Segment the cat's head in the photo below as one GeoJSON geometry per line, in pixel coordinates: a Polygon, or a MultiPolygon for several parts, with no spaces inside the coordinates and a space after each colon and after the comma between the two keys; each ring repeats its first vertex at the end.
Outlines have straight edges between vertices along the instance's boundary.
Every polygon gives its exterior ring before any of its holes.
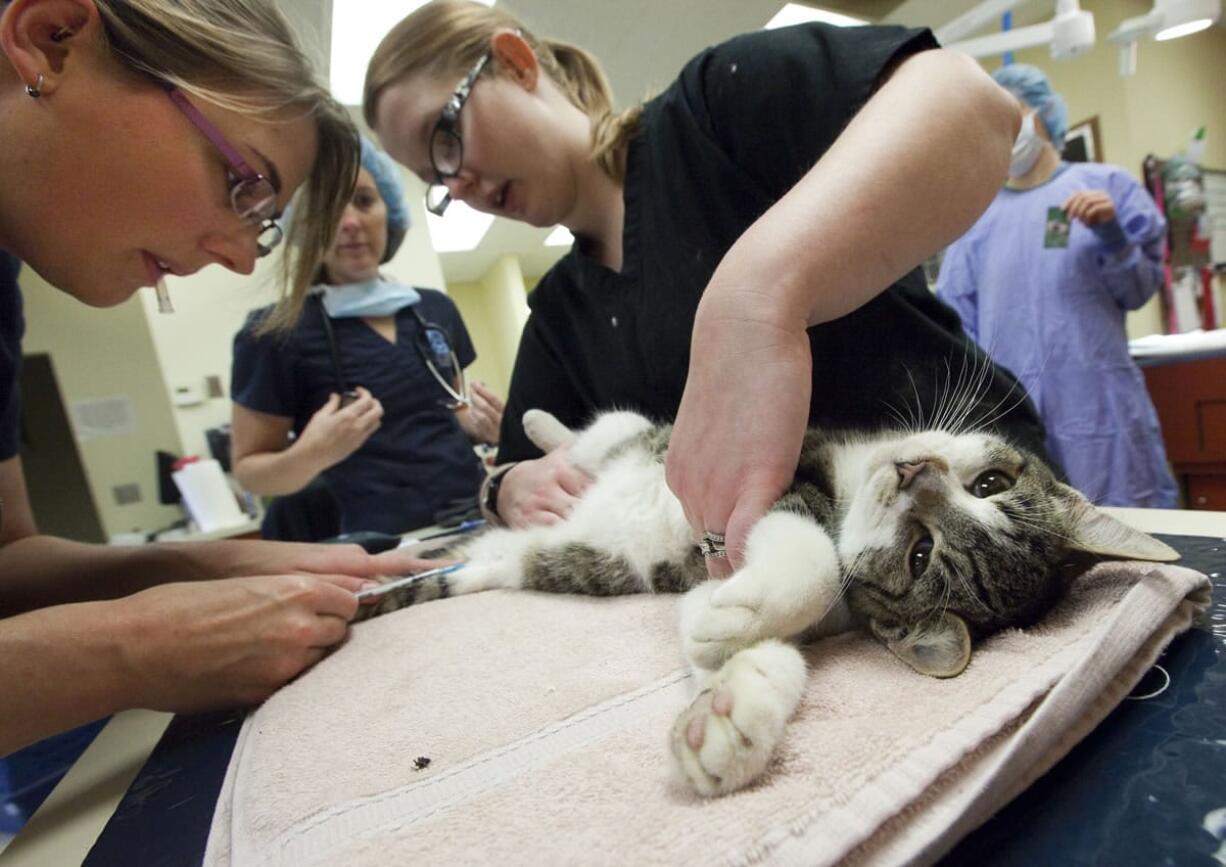
{"type": "Polygon", "coordinates": [[[969,662],[972,641],[1007,627],[1023,627],[1036,621],[1050,608],[1074,578],[1099,559],[1175,560],[1179,555],[1163,543],[1108,516],[1071,487],[1058,481],[1043,461],[991,435],[926,432],[903,437],[879,448],[867,462],[866,481],[851,499],[839,535],[839,554],[852,576],[847,603],[898,657],[922,673],[945,678],[960,673],[969,662]]]}

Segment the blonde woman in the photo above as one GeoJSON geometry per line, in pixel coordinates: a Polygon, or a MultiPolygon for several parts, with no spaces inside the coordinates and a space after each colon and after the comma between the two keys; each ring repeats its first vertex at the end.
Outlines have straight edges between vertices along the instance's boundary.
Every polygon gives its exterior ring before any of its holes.
{"type": "MultiPolygon", "coordinates": [[[[358,139],[344,112],[318,84],[272,0],[13,0],[0,5],[0,165],[5,166],[0,203],[0,592],[0,756],[43,736],[131,707],[183,711],[258,702],[343,639],[365,576],[408,568],[409,563],[373,559],[359,549],[232,542],[127,549],[85,545],[39,535],[30,511],[16,445],[16,376],[23,319],[16,279],[21,260],[71,296],[94,307],[117,304],[167,273],[189,274],[213,263],[244,274],[281,239],[272,222],[300,186],[306,203],[291,231],[303,250],[326,249],[357,172],[358,139]]],[[[289,282],[301,293],[319,260],[305,255],[286,264],[289,282]]],[[[292,320],[297,294],[292,292],[280,315],[292,320]]]]}
{"type": "Polygon", "coordinates": [[[989,202],[1005,173],[1020,117],[1017,105],[968,58],[940,50],[928,30],[810,25],[747,34],[700,53],[660,96],[617,116],[596,61],[580,49],[539,37],[502,9],[458,0],[434,0],[397,25],[379,45],[368,70],[363,111],[390,154],[436,188],[434,206],[441,211],[447,195],[482,210],[541,226],[562,223],[578,243],[534,288],[504,417],[499,460],[520,461],[486,486],[489,510],[516,527],[564,518],[587,480],[558,452],[540,459],[519,425],[524,410],[540,406],[574,427],[600,407],[628,407],[659,418],[677,418],[665,470],[716,576],[739,566],[745,533],[793,478],[805,425],[879,427],[918,410],[930,419],[948,370],[984,373],[975,401],[961,409],[1042,451],[1042,427],[1009,374],[995,367],[964,337],[955,314],[932,297],[915,265],[962,233],[989,202]]]}

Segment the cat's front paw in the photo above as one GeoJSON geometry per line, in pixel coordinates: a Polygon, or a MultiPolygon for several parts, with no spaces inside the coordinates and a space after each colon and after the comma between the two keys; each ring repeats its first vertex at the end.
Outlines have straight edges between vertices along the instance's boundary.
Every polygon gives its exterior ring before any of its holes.
{"type": "Polygon", "coordinates": [[[750,566],[715,587],[705,599],[705,603],[690,619],[683,631],[684,652],[696,666],[712,671],[717,669],[735,654],[767,638],[781,638],[790,636],[789,628],[793,625],[781,615],[779,601],[770,597],[768,581],[750,566]]]}
{"type": "Polygon", "coordinates": [[[794,647],[771,641],[737,654],[709,679],[705,687],[677,719],[672,729],[671,742],[675,771],[700,795],[711,796],[729,793],[750,784],[763,773],[799,700],[804,685],[805,669],[803,659],[794,647]]]}
{"type": "Polygon", "coordinates": [[[696,666],[711,671],[718,669],[736,653],[752,645],[762,638],[762,620],[760,610],[749,601],[730,603],[719,599],[719,594],[715,592],[695,620],[683,634],[683,649],[688,659],[696,666]]]}

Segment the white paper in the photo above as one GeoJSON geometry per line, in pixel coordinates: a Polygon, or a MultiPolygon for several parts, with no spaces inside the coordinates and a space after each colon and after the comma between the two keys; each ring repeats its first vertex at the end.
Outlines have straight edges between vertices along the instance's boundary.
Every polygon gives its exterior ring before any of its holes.
{"type": "Polygon", "coordinates": [[[240,509],[235,495],[218,461],[210,459],[193,462],[172,474],[190,516],[202,532],[210,532],[244,524],[248,518],[240,509]]]}

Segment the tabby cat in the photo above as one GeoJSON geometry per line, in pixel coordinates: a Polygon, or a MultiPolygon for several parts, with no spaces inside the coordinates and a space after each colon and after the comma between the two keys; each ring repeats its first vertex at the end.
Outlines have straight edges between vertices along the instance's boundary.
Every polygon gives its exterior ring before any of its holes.
{"type": "Polygon", "coordinates": [[[568,444],[573,462],[594,478],[566,521],[553,526],[485,532],[462,551],[465,568],[394,591],[365,613],[365,617],[428,599],[501,587],[596,595],[689,591],[682,603],[681,629],[684,651],[697,672],[698,694],[676,722],[671,741],[677,768],[699,794],[716,795],[742,788],[762,773],[802,695],[806,667],[794,642],[861,626],[913,669],[937,677],[957,676],[969,663],[972,641],[1004,628],[1026,626],[1040,618],[1074,577],[1099,558],[1169,561],[1179,556],[1166,545],[1111,518],[1057,478],[1044,462],[992,434],[933,431],[859,434],[808,430],[793,484],[749,535],[742,568],[727,580],[711,582],[680,505],[665,484],[663,462],[670,430],[629,411],[607,412],[577,436],[548,414],[534,409],[524,416],[525,431],[545,452],[568,444]]]}

